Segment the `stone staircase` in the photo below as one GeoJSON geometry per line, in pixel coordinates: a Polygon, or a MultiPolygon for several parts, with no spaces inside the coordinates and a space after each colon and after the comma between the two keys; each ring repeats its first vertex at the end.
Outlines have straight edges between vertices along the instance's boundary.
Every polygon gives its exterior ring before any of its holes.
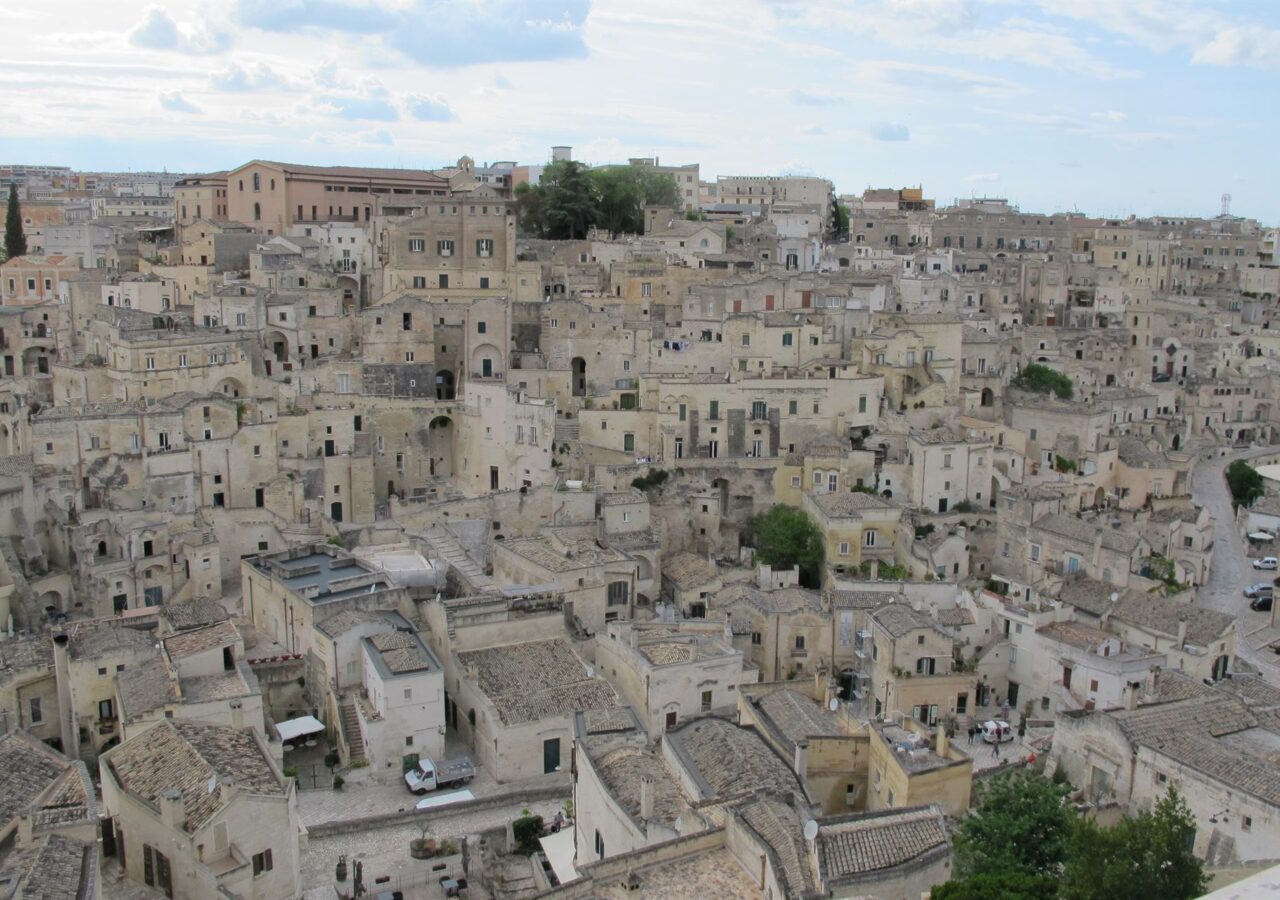
{"type": "Polygon", "coordinates": [[[562,419],[558,419],[555,428],[555,440],[558,444],[568,442],[577,442],[580,438],[580,422],[576,419],[570,420],[562,419]]]}
{"type": "Polygon", "coordinates": [[[437,525],[428,530],[423,536],[441,558],[465,585],[469,587],[471,593],[480,593],[492,588],[494,583],[492,578],[484,572],[483,568],[471,558],[450,532],[446,529],[437,525]]]}
{"type": "Polygon", "coordinates": [[[364,746],[354,701],[346,699],[341,706],[341,719],[343,732],[350,754],[350,760],[354,762],[364,758],[364,746]]]}

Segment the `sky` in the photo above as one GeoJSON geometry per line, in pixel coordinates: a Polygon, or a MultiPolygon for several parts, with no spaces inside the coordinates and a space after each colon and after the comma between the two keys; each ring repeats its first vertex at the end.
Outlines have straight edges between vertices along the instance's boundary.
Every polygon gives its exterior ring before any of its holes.
{"type": "Polygon", "coordinates": [[[1232,213],[1280,223],[1279,119],[1271,102],[1280,65],[1280,2],[1244,0],[247,0],[162,2],[48,0],[0,8],[0,163],[55,164],[90,170],[210,171],[261,158],[303,163],[433,168],[458,160],[546,162],[553,144],[571,144],[576,159],[598,164],[656,155],[666,164],[700,163],[704,179],[731,174],[816,174],[831,179],[840,193],[919,184],[941,204],[972,196],[1005,196],[1026,211],[1215,216],[1228,192],[1232,213]]]}

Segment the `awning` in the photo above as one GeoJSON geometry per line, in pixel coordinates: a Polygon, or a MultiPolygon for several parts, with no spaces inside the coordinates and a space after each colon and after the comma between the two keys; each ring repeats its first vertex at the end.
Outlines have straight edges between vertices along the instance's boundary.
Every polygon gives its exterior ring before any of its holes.
{"type": "Polygon", "coordinates": [[[558,832],[544,836],[539,839],[544,852],[560,884],[566,884],[579,879],[579,874],[574,866],[575,850],[573,825],[567,825],[558,832]]]}
{"type": "Polygon", "coordinates": [[[289,741],[305,735],[324,732],[326,730],[324,724],[312,716],[308,715],[278,723],[276,729],[282,741],[289,741]]]}

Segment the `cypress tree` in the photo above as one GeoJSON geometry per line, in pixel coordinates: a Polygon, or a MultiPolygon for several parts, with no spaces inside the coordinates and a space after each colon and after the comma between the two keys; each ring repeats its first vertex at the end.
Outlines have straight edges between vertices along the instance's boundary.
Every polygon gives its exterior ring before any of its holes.
{"type": "Polygon", "coordinates": [[[9,193],[5,225],[5,248],[6,258],[10,259],[27,254],[27,243],[23,229],[20,209],[15,182],[11,183],[9,193]]]}

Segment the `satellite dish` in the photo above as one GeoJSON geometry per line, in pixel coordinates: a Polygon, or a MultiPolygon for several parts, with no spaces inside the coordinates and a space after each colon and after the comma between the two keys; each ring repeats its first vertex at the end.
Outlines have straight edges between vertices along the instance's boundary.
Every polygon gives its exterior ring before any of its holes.
{"type": "Polygon", "coordinates": [[[803,835],[806,841],[811,841],[815,840],[819,830],[817,820],[810,819],[805,824],[803,828],[803,835]]]}
{"type": "Polygon", "coordinates": [[[1110,595],[1110,602],[1115,603],[1118,599],[1119,593],[1114,591],[1110,595]]]}
{"type": "Polygon", "coordinates": [[[828,705],[828,709],[832,712],[836,712],[839,707],[839,702],[836,697],[832,697],[829,701],[828,705]]]}

